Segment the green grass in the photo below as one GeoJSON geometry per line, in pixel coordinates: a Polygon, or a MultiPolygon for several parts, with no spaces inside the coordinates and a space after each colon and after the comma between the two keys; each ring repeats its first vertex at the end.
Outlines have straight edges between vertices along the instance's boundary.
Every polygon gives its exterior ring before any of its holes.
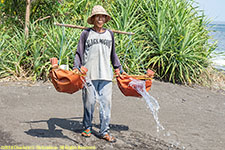
{"type": "Polygon", "coordinates": [[[156,78],[166,81],[177,83],[190,84],[198,82],[200,76],[210,64],[209,59],[210,55],[215,49],[217,43],[209,43],[210,36],[209,35],[210,31],[208,27],[209,22],[204,14],[200,15],[200,11],[198,7],[194,7],[195,0],[106,0],[104,1],[100,0],[93,2],[86,0],[79,1],[77,0],[69,0],[55,8],[58,10],[51,11],[56,12],[50,20],[46,20],[30,25],[30,34],[28,39],[25,38],[23,30],[15,26],[9,28],[2,26],[0,33],[0,78],[11,76],[18,78],[31,78],[32,80],[47,79],[50,67],[49,58],[56,57],[60,59],[60,64],[69,64],[71,69],[73,64],[73,53],[75,53],[81,30],[77,29],[67,28],[63,31],[63,28],[53,25],[54,21],[67,24],[73,24],[85,26],[89,26],[86,21],[91,12],[92,7],[97,4],[103,5],[112,17],[112,21],[106,24],[107,28],[129,32],[133,32],[136,34],[131,36],[120,34],[115,34],[116,50],[125,71],[130,74],[143,74],[149,68],[156,72],[156,78]],[[60,56],[60,49],[62,51],[60,56]]]}

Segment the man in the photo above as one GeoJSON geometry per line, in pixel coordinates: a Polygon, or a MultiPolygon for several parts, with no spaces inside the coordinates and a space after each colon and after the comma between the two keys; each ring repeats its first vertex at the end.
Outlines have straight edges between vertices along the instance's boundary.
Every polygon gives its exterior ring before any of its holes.
{"type": "Polygon", "coordinates": [[[82,91],[83,102],[84,106],[84,110],[83,125],[86,129],[82,132],[82,136],[89,137],[91,136],[92,122],[94,110],[96,99],[100,100],[99,101],[100,107],[99,117],[100,115],[100,137],[110,142],[116,142],[115,138],[109,134],[109,126],[111,111],[112,85],[113,71],[112,73],[111,63],[117,75],[121,73],[126,74],[123,70],[117,55],[116,56],[115,47],[114,36],[112,31],[104,28],[103,27],[104,24],[111,20],[110,16],[105,10],[102,6],[98,5],[93,7],[91,16],[87,20],[88,23],[93,25],[93,27],[83,31],[81,34],[76,53],[74,64],[74,68],[80,68],[82,65],[88,69],[86,83],[87,81],[87,86],[82,91]]]}

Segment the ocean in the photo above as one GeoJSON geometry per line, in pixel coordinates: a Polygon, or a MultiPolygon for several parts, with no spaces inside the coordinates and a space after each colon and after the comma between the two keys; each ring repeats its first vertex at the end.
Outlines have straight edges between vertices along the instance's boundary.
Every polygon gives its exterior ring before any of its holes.
{"type": "Polygon", "coordinates": [[[219,70],[224,70],[225,72],[225,23],[213,23],[209,25],[213,27],[210,30],[216,31],[211,33],[212,37],[218,41],[217,46],[218,46],[215,51],[214,51],[212,55],[214,57],[210,60],[212,60],[213,64],[214,67],[219,70]]]}

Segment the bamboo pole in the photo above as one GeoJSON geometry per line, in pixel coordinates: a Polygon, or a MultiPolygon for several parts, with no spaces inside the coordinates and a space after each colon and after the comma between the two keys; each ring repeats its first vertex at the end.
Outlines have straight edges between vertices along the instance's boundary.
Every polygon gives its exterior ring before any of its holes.
{"type": "Polygon", "coordinates": [[[36,20],[33,24],[35,24],[39,21],[41,21],[52,17],[50,16],[45,16],[47,17],[40,18],[36,20]]]}
{"type": "MultiPolygon", "coordinates": [[[[84,29],[88,29],[88,27],[79,26],[75,25],[67,24],[53,23],[56,24],[54,25],[68,27],[73,28],[84,29]]],[[[111,30],[112,32],[122,34],[134,35],[136,33],[128,32],[121,31],[115,30],[111,30]]]]}

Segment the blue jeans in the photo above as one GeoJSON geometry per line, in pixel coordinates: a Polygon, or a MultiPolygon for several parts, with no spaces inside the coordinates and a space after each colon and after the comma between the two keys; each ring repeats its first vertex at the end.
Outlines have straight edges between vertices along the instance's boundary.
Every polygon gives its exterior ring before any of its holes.
{"type": "Polygon", "coordinates": [[[112,81],[100,80],[90,80],[92,81],[87,81],[87,85],[86,87],[82,89],[82,95],[84,107],[84,111],[83,124],[86,129],[89,128],[91,129],[92,127],[92,122],[95,106],[96,101],[97,99],[100,105],[99,118],[100,116],[100,134],[103,135],[109,130],[109,125],[111,113],[111,109],[112,89],[112,81]]]}

